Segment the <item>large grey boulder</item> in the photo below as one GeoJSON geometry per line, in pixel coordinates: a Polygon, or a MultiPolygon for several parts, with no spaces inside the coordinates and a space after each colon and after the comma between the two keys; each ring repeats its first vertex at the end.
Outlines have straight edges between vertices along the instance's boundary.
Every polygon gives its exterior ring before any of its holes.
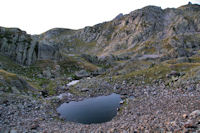
{"type": "Polygon", "coordinates": [[[38,57],[36,57],[40,60],[50,60],[59,59],[59,49],[55,46],[47,44],[39,43],[38,46],[38,57]]]}

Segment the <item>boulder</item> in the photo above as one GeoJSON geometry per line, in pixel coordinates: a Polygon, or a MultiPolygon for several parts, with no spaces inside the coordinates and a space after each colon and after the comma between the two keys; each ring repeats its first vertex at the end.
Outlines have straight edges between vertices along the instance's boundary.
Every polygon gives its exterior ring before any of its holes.
{"type": "Polygon", "coordinates": [[[189,116],[193,118],[195,118],[200,117],[200,110],[196,110],[192,112],[189,116]]]}
{"type": "Polygon", "coordinates": [[[173,75],[173,77],[177,77],[180,76],[180,73],[176,71],[171,71],[170,73],[166,75],[167,78],[171,78],[173,75]]]}
{"type": "Polygon", "coordinates": [[[85,70],[82,70],[75,73],[75,75],[76,77],[81,78],[90,76],[90,73],[85,70]]]}
{"type": "Polygon", "coordinates": [[[43,76],[49,79],[52,77],[51,71],[48,69],[43,71],[43,76]]]}
{"type": "Polygon", "coordinates": [[[83,88],[82,87],[81,92],[86,92],[90,90],[87,88],[83,88]]]}
{"type": "Polygon", "coordinates": [[[56,46],[42,43],[39,43],[38,46],[38,55],[37,59],[40,60],[55,60],[60,58],[59,50],[57,46],[56,48],[56,46]]]}

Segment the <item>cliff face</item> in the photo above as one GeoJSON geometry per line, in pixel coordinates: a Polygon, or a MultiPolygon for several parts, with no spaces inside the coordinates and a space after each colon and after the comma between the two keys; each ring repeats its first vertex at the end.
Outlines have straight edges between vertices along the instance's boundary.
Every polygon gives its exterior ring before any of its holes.
{"type": "Polygon", "coordinates": [[[36,43],[33,43],[30,35],[28,35],[24,32],[19,29],[13,29],[15,28],[9,29],[1,27],[0,30],[0,37],[1,35],[0,42],[1,42],[0,49],[1,53],[5,55],[10,57],[12,59],[16,61],[17,63],[22,64],[31,64],[36,61],[36,56],[35,47],[36,43]]]}
{"type": "Polygon", "coordinates": [[[59,55],[58,54],[58,49],[52,45],[44,43],[40,43],[37,36],[33,36],[26,34],[26,32],[19,30],[21,29],[11,28],[6,28],[0,27],[0,51],[2,55],[5,55],[9,57],[13,60],[22,65],[30,65],[35,63],[37,61],[35,60],[48,59],[58,59],[59,55]]]}
{"type": "Polygon", "coordinates": [[[153,55],[157,57],[166,59],[193,55],[197,53],[199,49],[200,38],[199,34],[200,30],[200,6],[190,4],[174,9],[163,9],[153,6],[148,6],[138,10],[136,10],[126,15],[121,15],[110,22],[106,22],[90,27],[86,27],[83,29],[75,30],[56,28],[48,31],[40,35],[34,36],[29,35],[18,29],[9,29],[1,27],[0,30],[0,49],[1,53],[8,56],[20,64],[25,65],[33,64],[37,60],[59,60],[63,55],[76,54],[90,54],[102,57],[113,55],[121,57],[128,57],[132,58],[141,57],[148,55],[153,55]]]}

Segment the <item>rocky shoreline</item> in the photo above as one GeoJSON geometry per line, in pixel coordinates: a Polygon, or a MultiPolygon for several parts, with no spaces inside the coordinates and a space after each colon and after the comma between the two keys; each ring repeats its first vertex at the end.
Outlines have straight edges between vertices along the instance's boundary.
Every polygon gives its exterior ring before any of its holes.
{"type": "MultiPolygon", "coordinates": [[[[199,88],[191,90],[185,90],[180,88],[174,89],[166,88],[161,86],[155,87],[134,87],[129,86],[128,90],[133,89],[133,97],[124,99],[124,103],[123,104],[118,112],[117,116],[113,118],[110,122],[99,124],[93,124],[87,125],[63,121],[59,116],[56,111],[56,106],[60,105],[61,101],[55,99],[50,101],[47,97],[40,100],[24,96],[17,96],[9,94],[1,96],[0,113],[1,116],[0,121],[0,131],[5,133],[9,131],[13,133],[20,132],[64,132],[108,132],[112,133],[117,132],[121,132],[125,133],[132,132],[176,132],[200,132],[200,92],[199,88]]],[[[83,99],[84,97],[76,97],[76,99],[73,95],[71,99],[78,100],[83,99]]]]}

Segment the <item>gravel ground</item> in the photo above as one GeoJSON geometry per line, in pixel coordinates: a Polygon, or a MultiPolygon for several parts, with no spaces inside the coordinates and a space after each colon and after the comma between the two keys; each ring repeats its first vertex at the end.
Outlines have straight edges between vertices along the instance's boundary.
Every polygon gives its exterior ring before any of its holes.
{"type": "Polygon", "coordinates": [[[87,125],[68,122],[65,122],[61,119],[59,117],[55,110],[56,106],[60,106],[60,102],[54,101],[54,103],[50,102],[49,98],[45,99],[32,98],[25,96],[9,94],[2,93],[0,99],[0,133],[5,133],[12,132],[10,133],[27,132],[27,133],[34,132],[42,132],[69,133],[80,132],[84,133],[93,132],[93,133],[104,132],[112,133],[114,132],[118,133],[147,132],[162,132],[166,131],[177,132],[200,132],[200,89],[184,90],[180,88],[175,89],[166,88],[162,86],[152,87],[138,87],[130,86],[117,92],[123,92],[123,95],[126,90],[129,90],[128,94],[134,97],[124,99],[124,103],[118,112],[117,116],[113,118],[110,122],[99,124],[95,124],[87,125]]]}

